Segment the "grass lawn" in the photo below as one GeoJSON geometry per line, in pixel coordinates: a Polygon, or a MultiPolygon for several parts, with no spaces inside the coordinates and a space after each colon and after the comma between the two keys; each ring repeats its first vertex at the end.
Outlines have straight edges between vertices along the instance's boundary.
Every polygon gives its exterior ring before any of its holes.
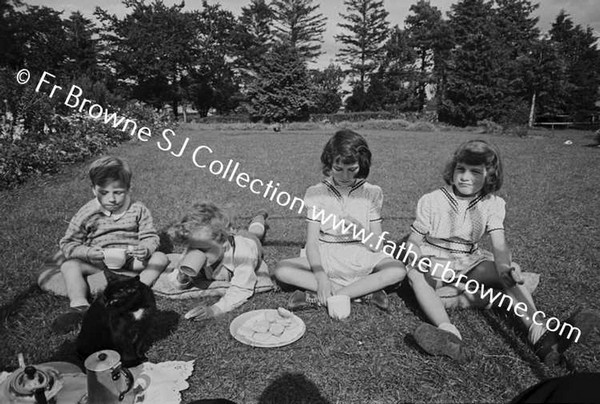
{"type": "MultiPolygon", "coordinates": [[[[335,322],[322,310],[298,313],[308,327],[305,336],[290,346],[270,350],[244,346],[229,336],[228,325],[236,316],[249,310],[284,306],[289,293],[275,292],[256,295],[249,303],[217,320],[203,323],[184,320],[182,314],[199,302],[158,299],[160,327],[153,331],[155,340],[149,354],[150,361],[195,360],[195,371],[188,380],[190,388],[183,393],[183,404],[198,398],[223,397],[241,403],[283,403],[306,396],[306,403],[507,402],[519,392],[542,379],[567,374],[567,368],[551,369],[541,365],[529,348],[521,325],[501,312],[463,310],[450,313],[468,345],[477,352],[477,359],[463,366],[444,358],[428,356],[419,350],[409,334],[423,319],[408,286],[391,295],[391,315],[366,305],[353,305],[350,322],[335,322]]],[[[544,135],[524,138],[483,135],[467,132],[408,132],[359,129],[368,140],[374,157],[370,180],[384,189],[384,228],[397,240],[408,232],[419,196],[442,185],[441,170],[450,153],[465,139],[482,138],[498,144],[504,156],[505,184],[499,194],[507,201],[506,235],[515,259],[526,270],[541,274],[541,282],[534,296],[539,310],[563,319],[579,304],[600,310],[600,250],[597,245],[600,239],[600,149],[582,147],[591,142],[591,133],[569,131],[537,132],[544,135]]],[[[130,161],[134,173],[133,194],[151,209],[157,229],[168,225],[196,200],[208,199],[237,213],[244,222],[259,208],[269,208],[271,228],[266,245],[266,260],[271,267],[280,259],[297,256],[304,242],[305,222],[301,216],[193,165],[192,150],[204,144],[214,151],[198,153],[198,162],[234,160],[252,177],[280,184],[278,189],[302,198],[307,187],[321,180],[319,153],[332,131],[289,131],[277,132],[208,131],[190,127],[178,129],[171,151],[178,152],[186,137],[190,138],[187,151],[179,158],[157,148],[158,135],[148,142],[127,143],[111,152],[130,161]]],[[[73,358],[75,333],[59,337],[50,330],[51,321],[68,306],[67,299],[42,293],[35,285],[35,274],[46,256],[55,251],[71,216],[92,196],[84,164],[65,169],[60,175],[33,181],[13,191],[0,193],[0,210],[4,213],[0,225],[0,316],[0,371],[17,368],[17,353],[24,352],[27,364],[73,358]]],[[[597,332],[587,344],[579,343],[568,352],[569,367],[578,371],[600,371],[600,339],[597,332]]]]}

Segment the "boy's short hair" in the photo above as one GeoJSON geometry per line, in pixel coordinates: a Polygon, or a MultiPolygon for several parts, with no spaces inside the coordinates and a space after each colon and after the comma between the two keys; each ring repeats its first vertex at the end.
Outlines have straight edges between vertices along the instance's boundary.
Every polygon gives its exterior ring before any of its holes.
{"type": "Polygon", "coordinates": [[[217,242],[222,243],[227,240],[231,230],[231,222],[229,216],[218,208],[215,204],[208,202],[200,202],[193,205],[190,211],[177,223],[173,227],[174,238],[178,241],[186,241],[188,236],[192,231],[196,231],[203,228],[210,229],[211,239],[217,242]]]}
{"type": "Polygon", "coordinates": [[[483,196],[497,191],[501,188],[503,181],[503,172],[502,163],[499,151],[494,145],[482,140],[470,140],[460,145],[454,153],[453,157],[447,164],[444,170],[443,177],[445,182],[449,185],[453,185],[454,172],[458,163],[470,165],[484,165],[486,169],[486,177],[482,192],[483,196]]]}
{"type": "Polygon", "coordinates": [[[369,174],[372,154],[365,139],[359,134],[351,130],[344,129],[336,132],[329,140],[326,144],[321,155],[322,171],[325,176],[329,176],[331,172],[332,167],[334,163],[351,164],[358,163],[359,169],[356,178],[367,178],[369,174]]]}
{"type": "Polygon", "coordinates": [[[110,156],[105,156],[94,161],[89,168],[89,176],[93,186],[103,186],[112,181],[119,181],[126,185],[128,190],[130,187],[132,175],[131,169],[126,161],[116,157],[110,156]]]}

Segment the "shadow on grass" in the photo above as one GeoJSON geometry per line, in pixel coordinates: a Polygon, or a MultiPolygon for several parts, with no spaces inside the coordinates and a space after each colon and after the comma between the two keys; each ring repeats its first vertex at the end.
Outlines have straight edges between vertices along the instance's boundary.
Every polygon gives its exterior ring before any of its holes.
{"type": "Polygon", "coordinates": [[[154,321],[153,326],[150,332],[150,343],[154,344],[155,343],[168,337],[177,329],[181,315],[175,311],[169,310],[157,310],[154,321]]]}
{"type": "MultiPolygon", "coordinates": [[[[497,309],[492,311],[488,310],[478,310],[484,319],[490,326],[506,343],[510,349],[514,352],[528,364],[535,376],[539,379],[546,379],[550,376],[544,365],[539,360],[527,342],[525,342],[527,337],[524,333],[522,324],[516,319],[505,314],[503,309],[497,309]]],[[[408,309],[423,322],[429,322],[429,321],[419,306],[415,296],[407,282],[398,287],[397,293],[405,303],[408,309]]],[[[418,345],[412,335],[407,335],[404,340],[407,345],[419,351],[424,352],[418,345]]]]}
{"type": "Polygon", "coordinates": [[[28,288],[20,292],[8,303],[0,307],[0,321],[3,325],[13,312],[14,313],[19,312],[24,305],[25,305],[27,300],[33,297],[40,295],[44,293],[39,287],[36,283],[32,283],[28,288]]]}
{"type": "Polygon", "coordinates": [[[330,404],[330,401],[323,397],[316,385],[302,374],[296,373],[285,373],[272,381],[262,393],[258,400],[258,404],[279,404],[283,403],[294,404],[330,404]]]}
{"type": "Polygon", "coordinates": [[[527,338],[523,331],[523,325],[515,318],[506,314],[506,309],[498,308],[493,310],[481,310],[482,316],[491,327],[507,344],[510,348],[528,363],[532,371],[538,379],[546,379],[550,377],[549,373],[544,369],[545,365],[543,365],[534,353],[528,342],[524,342],[523,338],[527,338]],[[521,338],[515,338],[514,332],[518,334],[521,338]]]}

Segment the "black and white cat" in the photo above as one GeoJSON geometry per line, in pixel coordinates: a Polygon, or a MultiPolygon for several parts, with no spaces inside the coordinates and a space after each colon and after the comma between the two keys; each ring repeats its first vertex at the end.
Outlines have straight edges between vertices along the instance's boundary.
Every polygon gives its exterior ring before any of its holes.
{"type": "Polygon", "coordinates": [[[149,345],[148,336],[156,310],[155,298],[151,288],[140,281],[139,276],[131,277],[115,274],[110,271],[105,271],[108,284],[103,293],[96,298],[85,315],[82,324],[76,343],[78,354],[83,361],[91,354],[100,350],[109,349],[117,351],[121,357],[122,364],[126,367],[134,367],[147,360],[146,355],[149,345]]]}

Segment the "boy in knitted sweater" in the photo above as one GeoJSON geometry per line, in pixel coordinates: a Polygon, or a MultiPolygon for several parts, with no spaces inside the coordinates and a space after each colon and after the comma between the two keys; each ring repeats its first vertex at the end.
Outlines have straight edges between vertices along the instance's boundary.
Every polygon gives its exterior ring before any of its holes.
{"type": "Polygon", "coordinates": [[[121,270],[140,272],[140,281],[151,286],[168,265],[168,259],[165,254],[158,252],[159,237],[155,230],[150,212],[144,204],[138,201],[132,201],[130,195],[131,171],[127,162],[115,157],[107,156],[94,161],[89,168],[89,173],[95,198],[84,205],[71,220],[65,235],[60,241],[60,248],[66,260],[62,264],[60,269],[64,279],[70,303],[70,310],[58,317],[54,324],[55,331],[67,332],[74,328],[89,308],[88,296],[88,286],[85,280],[87,276],[107,269],[104,263],[104,250],[108,248],[119,248],[127,251],[127,259],[121,270]]]}

